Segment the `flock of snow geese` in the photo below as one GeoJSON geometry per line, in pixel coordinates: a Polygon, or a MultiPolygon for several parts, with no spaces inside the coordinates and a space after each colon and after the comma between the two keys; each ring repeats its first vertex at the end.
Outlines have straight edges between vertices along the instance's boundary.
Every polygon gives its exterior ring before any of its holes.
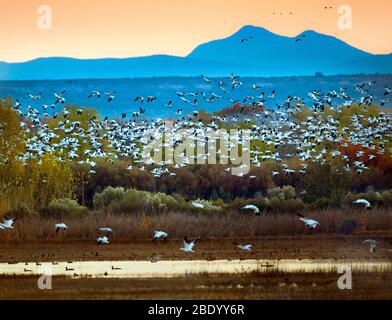
{"type": "MultiPolygon", "coordinates": [[[[371,91],[375,82],[369,81],[355,85],[355,96],[350,95],[347,88],[325,92],[319,89],[308,92],[308,96],[312,101],[307,118],[301,121],[295,120],[295,114],[306,107],[304,98],[289,95],[283,104],[278,104],[270,107],[277,94],[276,89],[266,94],[259,85],[253,83],[254,96],[246,96],[242,101],[230,101],[244,106],[238,114],[224,116],[212,114],[208,123],[199,118],[199,110],[185,116],[180,107],[176,113],[179,117],[169,128],[171,140],[167,141],[161,139],[168,129],[165,119],[148,120],[141,117],[147,107],[158,98],[152,95],[146,97],[138,96],[131,100],[140,104],[139,112],[134,112],[131,117],[124,113],[119,120],[94,117],[88,120],[87,126],[69,115],[75,111],[66,105],[66,91],[53,93],[54,101],[52,105],[42,105],[43,113],[31,105],[22,106],[19,100],[15,100],[14,108],[21,116],[20,126],[27,136],[26,148],[19,158],[23,163],[33,159],[40,159],[46,154],[54,154],[59,161],[76,161],[89,167],[89,174],[95,174],[96,159],[106,159],[111,162],[121,158],[132,159],[132,164],[126,168],[132,170],[149,171],[157,180],[166,173],[175,177],[176,173],[168,169],[185,167],[191,163],[184,153],[180,155],[180,161],[166,160],[145,162],[142,158],[144,146],[154,141],[163,148],[177,146],[184,142],[184,137],[193,138],[194,143],[206,143],[213,133],[228,124],[245,123],[249,124],[246,129],[238,128],[240,132],[247,132],[249,141],[260,141],[267,147],[263,150],[255,145],[250,151],[252,165],[259,168],[265,161],[274,162],[281,165],[283,171],[271,173],[274,177],[281,174],[292,175],[296,173],[305,174],[310,161],[324,163],[332,159],[341,159],[346,171],[353,171],[359,174],[368,169],[378,154],[391,156],[390,139],[392,135],[392,112],[384,111],[367,116],[355,112],[347,122],[325,112],[326,106],[338,115],[345,109],[357,104],[365,111],[375,102],[371,91]],[[341,147],[348,148],[351,144],[369,152],[359,151],[355,154],[355,162],[341,151],[341,147]],[[301,165],[300,169],[290,167],[284,161],[289,159],[298,159],[301,165]],[[48,110],[54,109],[60,104],[62,111],[49,116],[48,110]],[[255,112],[250,115],[243,112],[246,106],[254,107],[255,112]],[[48,124],[48,119],[56,119],[58,124],[54,127],[48,124]],[[288,153],[281,151],[284,146],[291,146],[293,151],[288,153]]],[[[200,102],[213,103],[231,90],[241,90],[244,86],[240,77],[233,74],[226,78],[214,79],[201,75],[201,81],[214,85],[223,93],[207,92],[177,92],[178,102],[198,107],[200,102]]],[[[104,95],[109,103],[115,103],[116,91],[104,92],[93,90],[87,96],[91,99],[101,99],[104,95]]],[[[314,220],[300,215],[300,219],[309,229],[314,229],[320,224],[314,220]]],[[[185,238],[182,250],[186,252],[193,252],[197,239],[190,241],[185,238]]],[[[244,150],[246,141],[240,139],[234,143],[228,138],[223,142],[229,149],[239,144],[244,150]]],[[[97,239],[98,244],[109,244],[110,227],[99,230],[108,234],[97,239]]],[[[390,102],[391,88],[386,87],[384,91],[384,100],[380,101],[381,107],[390,102]]],[[[207,159],[210,151],[207,147],[204,153],[192,156],[194,160],[207,159]]],[[[5,219],[0,229],[10,229],[15,219],[5,219]]],[[[158,230],[152,239],[166,239],[168,234],[158,230]]],[[[246,205],[243,210],[253,210],[255,214],[260,215],[260,209],[253,205],[246,205]]],[[[38,104],[42,94],[28,94],[32,101],[38,104]]],[[[365,199],[359,199],[354,203],[370,208],[370,203],[365,199]]],[[[252,244],[241,244],[239,248],[248,252],[252,249],[252,244]]],[[[57,232],[68,229],[64,223],[60,223],[55,226],[57,232]]],[[[172,108],[175,101],[161,102],[163,107],[172,108]]],[[[370,244],[373,253],[376,246],[374,240],[367,240],[366,244],[370,244]]],[[[221,158],[225,157],[230,158],[219,149],[217,153],[221,158]]],[[[76,115],[83,115],[84,109],[77,109],[76,115]]],[[[202,204],[194,202],[194,207],[203,208],[202,204]]],[[[247,175],[241,172],[232,174],[242,177],[247,175]]],[[[225,172],[230,175],[230,167],[225,172]]],[[[248,178],[255,179],[255,175],[248,178]]]]}
{"type": "MultiPolygon", "coordinates": [[[[247,96],[241,101],[230,101],[244,105],[238,114],[230,116],[212,115],[208,124],[202,121],[197,110],[176,120],[169,128],[166,121],[162,119],[147,120],[139,117],[147,107],[142,108],[129,119],[124,113],[121,120],[92,118],[88,120],[87,126],[79,120],[70,120],[71,111],[82,116],[84,109],[73,110],[66,106],[65,91],[54,94],[55,101],[51,106],[63,105],[61,112],[50,117],[46,110],[50,107],[43,105],[43,113],[29,105],[23,111],[18,99],[13,107],[23,116],[20,124],[27,137],[26,151],[20,155],[20,160],[39,159],[46,154],[54,154],[61,161],[77,161],[90,167],[89,174],[95,174],[96,159],[105,158],[112,162],[116,159],[123,158],[132,159],[133,165],[128,166],[128,170],[147,171],[145,165],[154,166],[150,171],[153,176],[158,178],[165,174],[175,175],[168,167],[180,168],[189,164],[209,159],[212,150],[208,149],[195,155],[186,156],[186,150],[179,154],[175,162],[171,159],[159,161],[144,158],[143,148],[151,143],[158,148],[175,148],[191,138],[195,147],[200,143],[206,144],[222,128],[239,122],[248,124],[246,129],[239,128],[239,141],[230,141],[229,133],[220,137],[225,143],[216,153],[221,161],[232,161],[231,157],[222,151],[241,146],[243,151],[250,152],[252,164],[259,168],[263,162],[272,161],[281,164],[283,171],[271,173],[275,177],[282,173],[289,175],[296,173],[305,174],[309,161],[325,163],[329,158],[343,160],[347,171],[355,170],[358,175],[368,169],[378,155],[392,154],[392,148],[386,149],[392,135],[392,112],[382,112],[378,114],[366,116],[354,113],[350,119],[351,124],[323,112],[326,105],[338,113],[354,104],[359,104],[365,109],[374,102],[370,90],[375,82],[369,82],[357,84],[355,89],[359,96],[355,97],[349,96],[347,88],[341,88],[337,91],[324,92],[315,89],[307,94],[313,101],[313,110],[304,121],[296,121],[293,115],[305,107],[304,99],[292,96],[286,97],[285,104],[269,107],[269,103],[276,97],[275,89],[267,96],[259,85],[253,84],[254,96],[247,96]],[[347,148],[352,145],[360,146],[370,152],[357,151],[355,161],[350,161],[348,155],[343,154],[340,147],[347,148]],[[298,159],[301,164],[301,168],[290,168],[283,160],[298,159]],[[261,142],[267,147],[262,150],[255,144],[250,151],[246,146],[249,141],[261,142]],[[250,115],[244,114],[245,105],[262,108],[250,115]],[[56,126],[48,125],[48,118],[58,119],[56,126]],[[284,152],[280,150],[289,145],[291,152],[284,152]],[[242,134],[248,134],[249,138],[240,139],[242,134]],[[170,136],[170,141],[164,141],[164,135],[170,136]],[[336,149],[324,147],[331,144],[336,149]]],[[[176,92],[180,101],[197,106],[199,97],[210,103],[223,97],[213,92],[209,98],[205,92],[188,93],[176,92]]],[[[239,77],[232,75],[225,82],[221,80],[212,80],[202,75],[202,80],[210,83],[214,82],[218,87],[225,91],[243,87],[239,77]]],[[[110,104],[115,98],[116,91],[102,93],[94,89],[88,96],[92,98],[106,95],[110,104]]],[[[138,96],[133,100],[145,105],[157,99],[155,96],[142,97],[138,96]]],[[[29,95],[34,102],[38,102],[42,94],[29,95]]],[[[391,88],[385,88],[385,98],[391,94],[391,88]]],[[[171,107],[174,101],[169,101],[165,106],[171,107]]],[[[182,109],[177,109],[177,114],[182,115],[182,109]]],[[[239,177],[244,175],[240,172],[235,172],[239,177]]],[[[224,172],[230,172],[229,168],[224,172]]]]}

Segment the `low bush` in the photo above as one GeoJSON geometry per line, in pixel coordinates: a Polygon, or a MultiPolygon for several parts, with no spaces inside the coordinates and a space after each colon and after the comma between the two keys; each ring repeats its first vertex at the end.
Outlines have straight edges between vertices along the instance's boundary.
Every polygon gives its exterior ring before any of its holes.
{"type": "Polygon", "coordinates": [[[381,193],[379,192],[357,193],[350,193],[352,192],[347,193],[347,194],[344,199],[344,204],[348,206],[354,206],[353,202],[356,200],[361,199],[365,199],[370,202],[372,206],[387,206],[391,204],[392,202],[392,190],[388,190],[390,191],[385,191],[381,193]]]}
{"type": "Polygon", "coordinates": [[[61,199],[56,199],[51,202],[48,207],[42,210],[41,211],[41,215],[48,216],[58,217],[71,216],[80,216],[89,212],[89,210],[85,207],[78,204],[77,201],[67,198],[63,198],[61,199]]]}
{"type": "Polygon", "coordinates": [[[204,206],[204,208],[202,209],[197,208],[193,207],[191,211],[198,212],[196,211],[205,212],[211,213],[221,211],[223,206],[225,205],[223,201],[215,200],[214,201],[208,200],[197,199],[195,202],[204,206]]]}
{"type": "Polygon", "coordinates": [[[277,197],[275,197],[270,200],[271,205],[270,210],[274,212],[286,212],[297,213],[305,208],[305,206],[304,202],[300,199],[296,198],[297,199],[291,199],[283,200],[277,197]]]}
{"type": "Polygon", "coordinates": [[[116,188],[108,187],[100,193],[96,193],[93,198],[94,208],[97,210],[102,210],[117,214],[127,213],[146,212],[152,213],[174,211],[189,210],[190,206],[182,196],[176,195],[171,196],[163,193],[156,193],[143,191],[139,191],[135,189],[126,190],[122,188],[116,188]]]}
{"type": "Polygon", "coordinates": [[[37,213],[32,210],[31,210],[29,206],[22,202],[19,202],[16,207],[10,210],[5,214],[8,216],[14,217],[17,218],[21,218],[29,216],[36,214],[37,213]]]}
{"type": "Polygon", "coordinates": [[[272,189],[269,189],[268,192],[267,191],[269,197],[272,198],[276,197],[282,200],[286,200],[295,199],[296,195],[296,192],[294,187],[290,186],[285,186],[281,187],[276,187],[272,189]]]}
{"type": "Polygon", "coordinates": [[[233,210],[237,211],[246,205],[250,205],[250,204],[254,205],[258,207],[260,211],[266,213],[266,212],[281,213],[285,212],[292,213],[297,213],[305,208],[305,204],[302,200],[297,198],[293,199],[282,199],[277,196],[270,199],[266,198],[244,199],[236,198],[228,207],[233,210]]]}
{"type": "Polygon", "coordinates": [[[384,191],[382,194],[382,198],[384,205],[388,206],[392,205],[392,190],[388,190],[390,191],[384,191]]]}
{"type": "Polygon", "coordinates": [[[99,210],[108,207],[112,202],[119,201],[123,201],[126,195],[125,189],[121,187],[115,187],[117,188],[109,187],[105,188],[101,193],[97,193],[94,195],[93,202],[94,208],[99,210]]]}
{"type": "Polygon", "coordinates": [[[325,209],[329,208],[334,207],[331,202],[331,200],[325,197],[322,197],[313,202],[310,206],[311,209],[325,209]]]}

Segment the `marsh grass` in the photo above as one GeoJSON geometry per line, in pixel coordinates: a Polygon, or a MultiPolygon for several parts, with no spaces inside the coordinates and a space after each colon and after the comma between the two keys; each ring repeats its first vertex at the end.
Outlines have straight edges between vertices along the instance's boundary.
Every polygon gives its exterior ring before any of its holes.
{"type": "Polygon", "coordinates": [[[232,300],[251,299],[259,300],[268,299],[304,299],[308,300],[317,299],[392,299],[392,273],[388,272],[373,273],[365,272],[357,272],[355,276],[352,290],[339,290],[337,286],[337,280],[339,276],[336,272],[330,273],[292,273],[271,272],[262,274],[252,273],[235,275],[231,274],[219,274],[191,275],[187,277],[143,279],[98,279],[92,278],[72,279],[61,277],[53,277],[53,290],[37,290],[37,277],[1,277],[0,299],[165,299],[169,300],[182,299],[228,299],[232,300]]]}
{"type": "Polygon", "coordinates": [[[92,213],[60,219],[51,217],[43,217],[36,215],[18,219],[13,230],[0,230],[0,241],[37,241],[56,240],[61,241],[65,239],[78,240],[94,239],[98,233],[97,229],[101,227],[110,227],[115,231],[111,237],[114,240],[122,240],[149,239],[154,230],[163,230],[169,233],[172,238],[181,238],[185,235],[199,236],[206,239],[277,236],[285,236],[316,234],[390,234],[392,230],[392,210],[380,208],[372,210],[323,210],[306,214],[310,217],[320,222],[320,227],[311,231],[305,228],[302,222],[293,214],[269,214],[258,217],[251,214],[234,212],[226,212],[211,214],[194,214],[173,212],[150,215],[144,212],[138,215],[118,214],[92,213]],[[67,223],[69,229],[56,235],[54,224],[61,222],[67,223]],[[355,227],[347,233],[346,223],[355,221],[355,227]]]}

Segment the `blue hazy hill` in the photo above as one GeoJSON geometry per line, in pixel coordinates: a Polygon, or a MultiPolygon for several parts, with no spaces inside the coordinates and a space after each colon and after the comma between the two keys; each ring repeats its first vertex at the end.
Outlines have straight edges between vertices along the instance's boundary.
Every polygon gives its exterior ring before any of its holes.
{"type": "Polygon", "coordinates": [[[246,26],[233,35],[224,39],[213,41],[200,45],[187,57],[193,59],[205,59],[227,63],[250,63],[264,75],[308,75],[317,72],[329,74],[374,73],[390,73],[392,69],[392,55],[374,55],[353,47],[337,38],[312,31],[305,31],[294,37],[280,36],[260,27],[246,26]],[[242,39],[248,39],[242,43],[242,39]]]}
{"type": "Polygon", "coordinates": [[[188,57],[196,59],[205,59],[228,62],[247,62],[252,61],[253,64],[261,65],[266,64],[283,64],[290,62],[305,64],[309,65],[334,63],[365,58],[373,56],[370,54],[355,48],[336,38],[318,33],[313,31],[306,31],[294,37],[286,37],[275,34],[263,28],[250,26],[245,26],[233,35],[227,38],[206,43],[196,48],[188,57]],[[242,43],[242,39],[249,39],[242,43]],[[298,39],[302,41],[295,41],[298,39]]]}
{"type": "Polygon", "coordinates": [[[154,56],[118,59],[114,58],[96,59],[79,59],[58,57],[46,58],[41,58],[26,62],[20,63],[8,63],[0,62],[0,80],[32,80],[45,79],[49,80],[66,79],[106,79],[142,77],[189,76],[200,75],[201,71],[206,71],[210,74],[216,75],[227,74],[235,70],[243,70],[246,72],[252,72],[252,65],[234,65],[230,63],[225,63],[164,55],[155,55],[154,56]]]}
{"type": "Polygon", "coordinates": [[[180,57],[164,55],[121,59],[78,59],[57,57],[51,58],[42,58],[22,63],[8,63],[0,62],[0,80],[71,79],[91,79],[176,76],[196,76],[202,73],[211,76],[222,76],[233,72],[246,76],[275,76],[298,75],[312,75],[316,72],[321,72],[327,75],[341,74],[374,73],[392,73],[392,54],[386,55],[374,55],[355,48],[334,37],[325,35],[312,31],[306,31],[294,37],[286,37],[275,34],[261,27],[245,26],[228,38],[212,41],[198,46],[187,57],[180,57]]]}

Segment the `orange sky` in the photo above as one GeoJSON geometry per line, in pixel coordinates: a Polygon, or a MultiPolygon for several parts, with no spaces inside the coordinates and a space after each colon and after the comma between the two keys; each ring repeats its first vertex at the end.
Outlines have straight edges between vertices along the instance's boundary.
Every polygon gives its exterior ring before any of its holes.
{"type": "Polygon", "coordinates": [[[373,53],[392,53],[392,30],[391,23],[392,1],[387,0],[236,0],[77,0],[0,0],[0,61],[26,61],[37,57],[64,56],[84,58],[141,56],[160,53],[185,56],[200,43],[230,35],[244,25],[250,24],[264,27],[276,33],[293,36],[307,29],[311,29],[338,37],[354,46],[373,53]],[[339,30],[337,24],[337,7],[343,4],[351,5],[353,12],[353,30],[339,30]],[[50,5],[53,11],[53,30],[41,30],[37,27],[38,7],[43,4],[50,5]],[[324,10],[325,5],[333,6],[333,10],[324,10]],[[288,15],[291,10],[294,14],[288,15]]]}

